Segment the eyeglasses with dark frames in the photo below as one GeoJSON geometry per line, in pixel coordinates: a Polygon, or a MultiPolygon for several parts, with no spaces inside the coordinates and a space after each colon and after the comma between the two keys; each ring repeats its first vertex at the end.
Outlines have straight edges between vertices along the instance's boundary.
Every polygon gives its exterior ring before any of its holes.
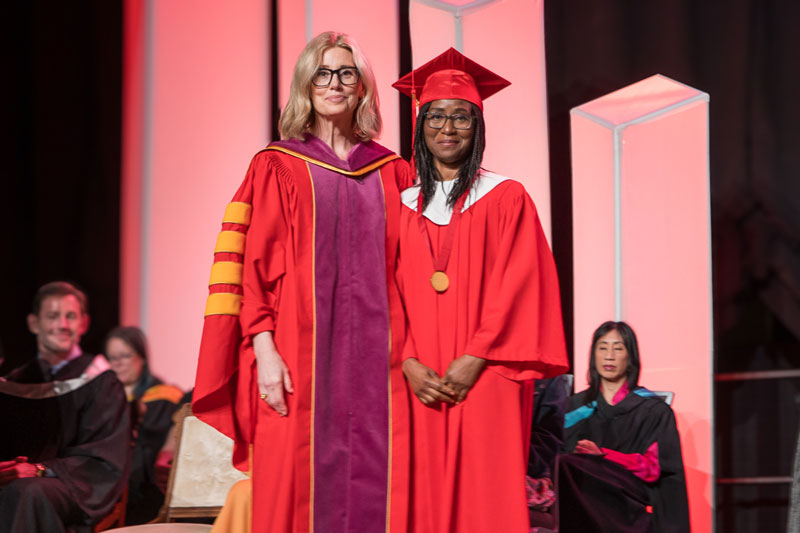
{"type": "Polygon", "coordinates": [[[126,361],[134,357],[135,353],[133,352],[126,352],[120,354],[116,356],[112,356],[108,355],[106,356],[109,362],[114,363],[121,361],[126,361]]]}
{"type": "Polygon", "coordinates": [[[358,83],[360,76],[358,69],[352,66],[344,66],[334,70],[326,68],[318,68],[312,79],[312,84],[317,87],[329,87],[334,75],[338,77],[340,84],[347,86],[352,86],[358,83]]]}
{"type": "Polygon", "coordinates": [[[425,118],[428,126],[434,129],[439,129],[443,128],[448,120],[452,120],[453,128],[460,130],[467,130],[471,128],[472,121],[473,117],[471,115],[457,114],[448,115],[434,111],[429,111],[424,113],[425,118]]]}

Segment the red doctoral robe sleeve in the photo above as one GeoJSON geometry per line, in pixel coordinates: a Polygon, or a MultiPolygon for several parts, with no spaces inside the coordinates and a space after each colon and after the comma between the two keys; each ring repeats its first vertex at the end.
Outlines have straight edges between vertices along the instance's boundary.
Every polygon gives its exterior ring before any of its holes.
{"type": "Polygon", "coordinates": [[[215,249],[193,400],[193,411],[198,417],[232,438],[235,443],[233,462],[238,469],[247,470],[249,466],[249,445],[252,441],[256,397],[252,392],[255,382],[254,355],[250,338],[257,333],[274,330],[277,304],[280,297],[281,280],[285,272],[285,250],[290,231],[289,206],[292,199],[292,187],[289,173],[267,152],[260,152],[253,159],[243,182],[227,208],[215,249]]]}

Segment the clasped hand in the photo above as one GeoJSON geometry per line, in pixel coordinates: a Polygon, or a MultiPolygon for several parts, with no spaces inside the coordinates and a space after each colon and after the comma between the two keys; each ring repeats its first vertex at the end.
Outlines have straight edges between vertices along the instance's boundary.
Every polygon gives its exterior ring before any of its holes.
{"type": "Polygon", "coordinates": [[[463,401],[476,382],[486,364],[486,360],[466,354],[452,361],[442,378],[436,372],[414,358],[406,360],[403,365],[403,370],[415,395],[425,406],[430,406],[440,402],[451,404],[457,404],[463,401]]]}

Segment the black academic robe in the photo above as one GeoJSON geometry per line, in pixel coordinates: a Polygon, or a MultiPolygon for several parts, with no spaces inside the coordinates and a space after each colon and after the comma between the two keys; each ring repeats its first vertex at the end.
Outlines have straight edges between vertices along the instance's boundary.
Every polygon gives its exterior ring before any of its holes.
{"type": "MultiPolygon", "coordinates": [[[[18,456],[27,456],[30,463],[41,463],[65,486],[69,496],[80,509],[83,524],[91,523],[108,514],[123,492],[129,474],[131,451],[131,438],[129,410],[123,386],[103,358],[85,354],[71,361],[54,376],[45,379],[37,358],[13,372],[0,383],[0,425],[6,434],[0,441],[0,461],[10,460],[18,456]]],[[[33,524],[40,524],[40,531],[56,531],[62,528],[42,523],[41,517],[27,517],[22,521],[32,525],[24,531],[37,531],[33,524]]],[[[20,517],[0,516],[0,523],[11,524],[20,517]]]]}
{"type": "Polygon", "coordinates": [[[159,453],[173,424],[173,416],[181,404],[184,393],[175,387],[163,384],[161,380],[151,374],[145,366],[130,402],[134,419],[134,441],[125,525],[143,524],[150,521],[156,517],[164,501],[164,494],[156,483],[154,466],[159,453]]]}
{"type": "Polygon", "coordinates": [[[660,472],[660,478],[652,483],[645,482],[621,466],[602,457],[579,454],[562,455],[559,460],[559,484],[558,489],[562,532],[581,531],[638,532],[642,531],[667,532],[690,532],[688,502],[680,441],[673,411],[661,398],[640,386],[615,405],[609,405],[600,393],[595,403],[587,405],[585,399],[588,390],[569,398],[565,420],[564,451],[572,452],[579,440],[589,439],[600,447],[624,453],[644,454],[653,443],[657,441],[660,472]],[[652,507],[652,516],[647,510],[648,505],[652,507]]]}
{"type": "Polygon", "coordinates": [[[534,406],[527,475],[533,478],[553,478],[552,472],[556,458],[562,446],[564,430],[564,416],[568,397],[566,375],[561,375],[556,377],[535,381],[534,406]]]}

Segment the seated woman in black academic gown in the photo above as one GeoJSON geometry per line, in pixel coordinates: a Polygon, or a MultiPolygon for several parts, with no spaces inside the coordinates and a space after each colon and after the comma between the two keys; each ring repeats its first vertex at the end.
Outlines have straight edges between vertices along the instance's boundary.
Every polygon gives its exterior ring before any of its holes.
{"type": "Polygon", "coordinates": [[[686,532],[690,531],[687,495],[680,441],[673,411],[660,397],[638,384],[640,361],[635,333],[627,323],[609,321],[601,325],[593,335],[589,366],[589,388],[569,399],[565,421],[564,450],[571,453],[559,457],[558,493],[560,514],[560,529],[563,533],[576,532],[686,532]]]}
{"type": "Polygon", "coordinates": [[[159,486],[155,464],[159,452],[173,423],[173,415],[180,406],[184,393],[176,387],[165,384],[158,378],[150,373],[146,337],[140,328],[127,326],[114,328],[108,335],[106,341],[106,355],[115,373],[124,386],[131,407],[134,444],[126,514],[126,525],[142,524],[155,518],[164,500],[164,494],[159,486]]]}

